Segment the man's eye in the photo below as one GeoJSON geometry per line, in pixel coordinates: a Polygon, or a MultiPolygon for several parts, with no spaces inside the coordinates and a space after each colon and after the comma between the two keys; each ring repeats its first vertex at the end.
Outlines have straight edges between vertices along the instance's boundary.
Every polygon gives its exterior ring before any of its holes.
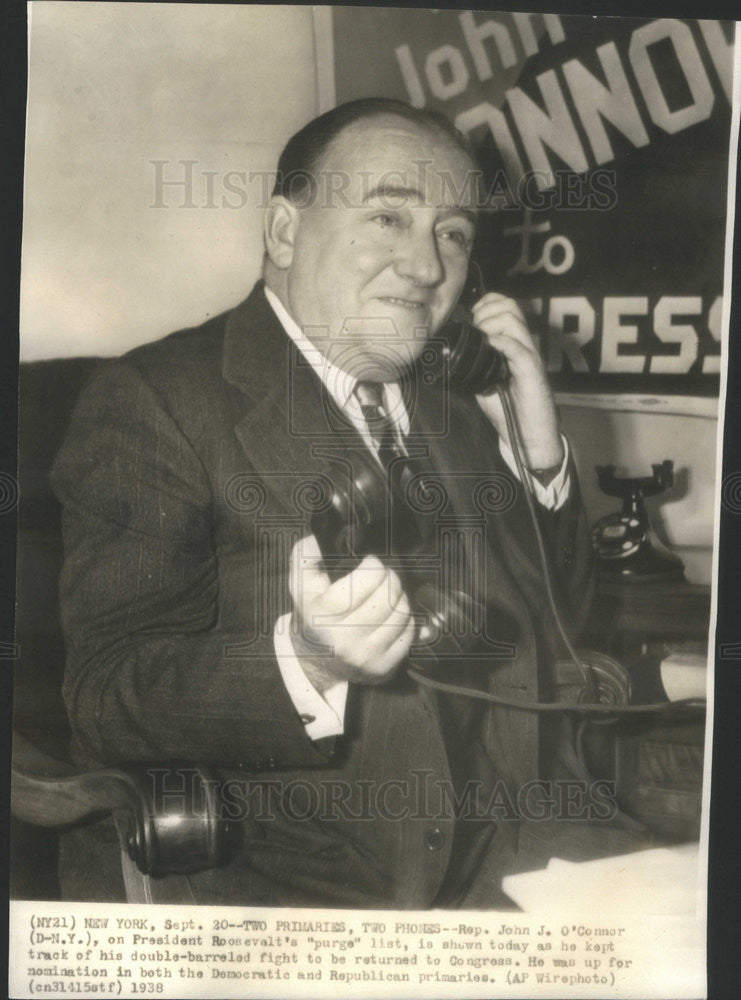
{"type": "Polygon", "coordinates": [[[459,230],[447,230],[438,232],[438,238],[443,240],[452,242],[464,249],[469,249],[472,243],[472,240],[466,232],[459,230]]]}
{"type": "Polygon", "coordinates": [[[396,225],[398,221],[397,217],[386,213],[382,213],[373,217],[373,221],[379,223],[383,228],[396,225]]]}

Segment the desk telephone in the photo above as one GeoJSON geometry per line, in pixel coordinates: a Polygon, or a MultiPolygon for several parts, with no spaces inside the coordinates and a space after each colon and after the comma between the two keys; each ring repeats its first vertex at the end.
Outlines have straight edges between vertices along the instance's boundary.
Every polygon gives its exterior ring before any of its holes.
{"type": "MultiPolygon", "coordinates": [[[[431,580],[420,585],[404,567],[404,559],[411,566],[421,538],[414,514],[404,500],[404,475],[410,476],[405,461],[392,462],[387,474],[364,448],[349,449],[349,465],[338,464],[330,506],[312,516],[311,527],[325,561],[325,569],[333,581],[355,568],[366,555],[392,552],[418,624],[417,641],[412,647],[406,673],[416,682],[449,693],[479,699],[529,712],[570,713],[578,717],[596,716],[606,723],[620,716],[675,711],[704,702],[698,699],[643,705],[630,705],[630,678],[624,666],[601,653],[575,650],[563,625],[553,587],[550,567],[524,465],[517,425],[507,389],[508,375],[506,359],[488,343],[488,339],[457,310],[453,318],[434,338],[441,345],[431,365],[426,359],[423,377],[427,385],[447,386],[451,391],[477,394],[498,391],[502,402],[511,445],[537,545],[549,605],[569,659],[560,662],[555,687],[566,700],[550,702],[532,702],[503,698],[486,691],[459,686],[431,675],[431,669],[450,655],[465,655],[473,629],[468,626],[482,613],[473,598],[459,590],[441,591],[431,580]],[[433,654],[429,640],[435,638],[433,654]]],[[[480,296],[483,285],[478,267],[473,264],[464,298],[470,303],[480,296]]]]}

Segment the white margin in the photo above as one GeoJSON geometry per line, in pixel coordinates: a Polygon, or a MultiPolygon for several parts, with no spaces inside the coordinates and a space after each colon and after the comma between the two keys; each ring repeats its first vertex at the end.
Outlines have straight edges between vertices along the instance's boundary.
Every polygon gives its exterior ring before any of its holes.
{"type": "Polygon", "coordinates": [[[734,62],[732,111],[729,146],[723,310],[721,328],[721,357],[725,357],[726,365],[721,364],[716,456],[715,510],[713,537],[712,581],[708,647],[707,710],[704,755],[704,772],[700,840],[700,864],[698,892],[698,914],[703,913],[707,922],[707,885],[709,834],[710,782],[714,720],[714,686],[716,651],[715,635],[717,622],[720,521],[720,507],[723,473],[723,446],[727,384],[732,283],[733,279],[733,252],[737,174],[737,161],[741,104],[741,40],[738,29],[741,22],[735,22],[734,62]],[[703,858],[706,865],[702,869],[703,858]]]}

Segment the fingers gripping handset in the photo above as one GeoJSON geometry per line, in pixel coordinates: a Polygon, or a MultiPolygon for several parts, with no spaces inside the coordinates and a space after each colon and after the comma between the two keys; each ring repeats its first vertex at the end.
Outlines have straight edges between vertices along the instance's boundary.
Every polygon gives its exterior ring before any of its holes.
{"type": "Polygon", "coordinates": [[[415,629],[408,600],[398,574],[373,555],[366,555],[354,568],[332,580],[323,563],[323,554],[313,533],[299,540],[292,551],[289,584],[294,607],[292,636],[294,648],[310,682],[320,692],[341,681],[348,681],[365,684],[379,684],[389,679],[408,654],[415,629]]]}
{"type": "Polygon", "coordinates": [[[497,292],[485,292],[480,269],[473,260],[469,266],[469,279],[460,300],[467,311],[465,322],[454,312],[452,320],[441,332],[443,344],[450,343],[438,382],[444,380],[446,368],[448,385],[455,390],[475,394],[480,407],[502,438],[514,451],[518,444],[525,466],[532,470],[550,470],[559,468],[564,456],[554,399],[537,343],[530,332],[524,315],[516,300],[497,292]]]}

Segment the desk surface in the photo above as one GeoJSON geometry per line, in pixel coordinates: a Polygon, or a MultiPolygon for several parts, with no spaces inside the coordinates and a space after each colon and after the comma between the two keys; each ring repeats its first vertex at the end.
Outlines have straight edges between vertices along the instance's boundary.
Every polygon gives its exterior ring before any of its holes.
{"type": "Polygon", "coordinates": [[[692,639],[707,640],[710,615],[710,586],[691,584],[684,580],[655,583],[627,583],[599,578],[587,627],[591,633],[639,633],[647,637],[675,640],[692,639]]]}

